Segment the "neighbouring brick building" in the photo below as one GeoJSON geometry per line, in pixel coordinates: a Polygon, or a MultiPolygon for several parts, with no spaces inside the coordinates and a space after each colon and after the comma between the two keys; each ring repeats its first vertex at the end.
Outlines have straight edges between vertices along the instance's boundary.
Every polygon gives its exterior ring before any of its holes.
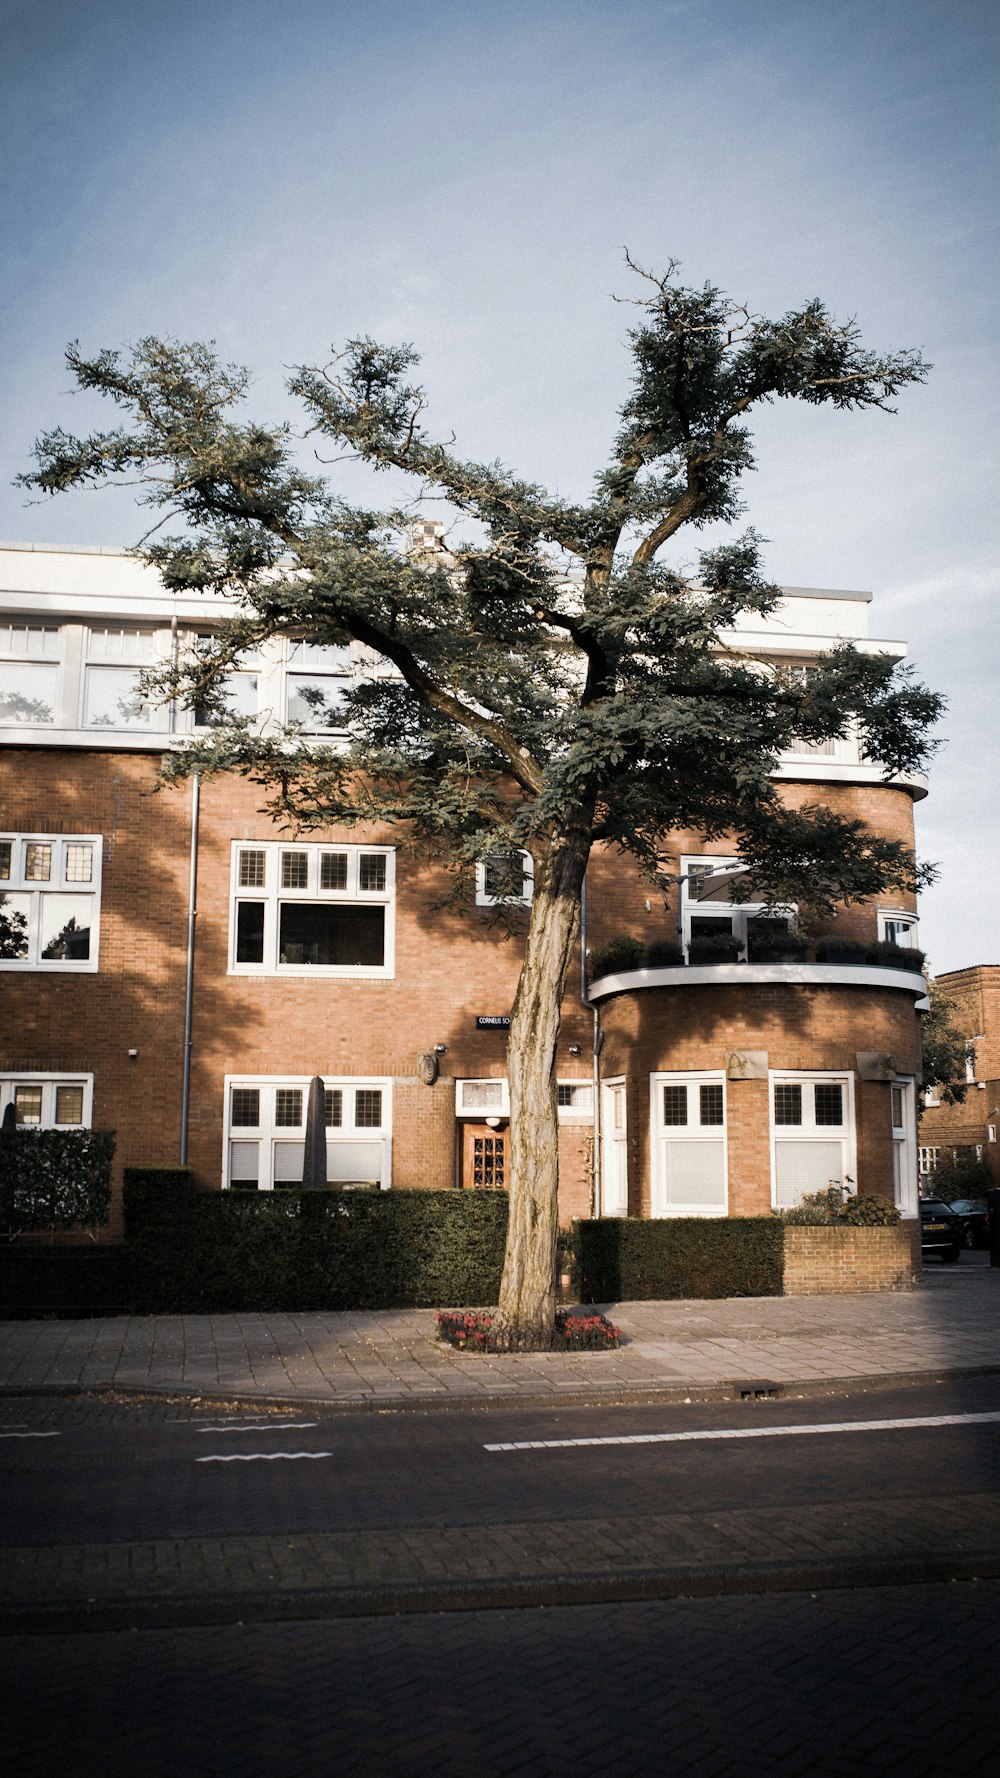
{"type": "Polygon", "coordinates": [[[969,1045],[964,1101],[956,1106],[941,1102],[938,1094],[928,1093],[920,1121],[920,1172],[931,1176],[940,1162],[952,1160],[955,1149],[975,1154],[989,1165],[995,1184],[1000,1185],[997,1134],[1000,1123],[1000,965],[979,965],[941,974],[934,979],[938,988],[955,1006],[953,1022],[969,1045]]]}
{"type": "MultiPolygon", "coordinates": [[[[119,1166],[188,1162],[204,1188],[271,1190],[301,1178],[304,1104],[311,1076],[325,1079],[330,1182],[409,1189],[503,1184],[508,1111],[503,1028],[516,984],[520,946],[497,929],[486,860],[461,907],[443,905],[444,872],[413,859],[390,828],[283,834],[259,811],[260,793],[240,778],[156,791],[158,759],[196,719],[179,708],[142,704],[135,691],[142,668],[209,633],[222,602],[166,592],[153,571],[121,552],[0,547],[0,1109],[13,1100],[20,1124],[116,1129],[119,1166]]],[[[566,992],[558,1075],[562,1146],[562,1216],[764,1213],[836,1178],[896,1200],[907,1217],[916,1215],[920,973],[912,899],[842,910],[790,958],[758,955],[746,927],[755,910],[729,899],[737,859],[685,832],[672,848],[683,881],[667,903],[622,860],[598,852],[588,872],[584,957],[623,935],[659,948],[652,958],[582,970],[566,992]]],[[[243,662],[228,687],[233,706],[263,723],[300,720],[331,733],[342,686],[364,666],[353,652],[284,639],[243,662]]],[[[911,844],[918,777],[887,782],[848,739],[786,755],[776,775],[790,801],[819,800],[911,844]]],[[[748,620],[726,642],[804,667],[839,636],[902,656],[902,644],[868,639],[868,594],[789,588],[773,618],[748,620]]]]}

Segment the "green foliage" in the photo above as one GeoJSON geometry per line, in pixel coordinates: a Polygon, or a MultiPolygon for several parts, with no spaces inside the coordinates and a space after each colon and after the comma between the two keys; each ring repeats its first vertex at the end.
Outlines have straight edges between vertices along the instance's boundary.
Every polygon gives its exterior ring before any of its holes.
{"type": "Polygon", "coordinates": [[[985,1201],[987,1192],[997,1184],[987,1161],[977,1158],[975,1147],[953,1149],[951,1159],[940,1161],[934,1172],[925,1182],[931,1194],[948,1202],[963,1198],[985,1201]]]}
{"type": "Polygon", "coordinates": [[[580,1223],[580,1295],[584,1302],[781,1295],[783,1288],[783,1232],[781,1223],[772,1217],[734,1218],[721,1219],[687,1218],[643,1220],[610,1218],[580,1223]]]}
{"type": "Polygon", "coordinates": [[[132,1305],[132,1278],[131,1255],[122,1244],[91,1245],[80,1246],[0,1246],[0,1314],[8,1318],[31,1318],[56,1315],[71,1318],[129,1313],[132,1305]]]}
{"type": "Polygon", "coordinates": [[[955,1021],[959,1015],[957,1004],[932,980],[927,988],[931,1007],[922,1020],[922,1100],[929,1088],[935,1088],[944,1104],[963,1104],[967,1093],[966,1066],[970,1056],[970,1043],[955,1021]]]}
{"type": "Polygon", "coordinates": [[[107,1222],[110,1210],[110,1178],[115,1146],[114,1132],[18,1129],[0,1132],[0,1225],[15,1233],[79,1226],[94,1228],[107,1222]]]}
{"type": "Polygon", "coordinates": [[[161,1192],[147,1174],[139,1180],[127,1178],[129,1239],[135,1263],[135,1303],[140,1313],[184,1313],[372,1309],[497,1301],[506,1232],[507,1197],[505,1192],[292,1192],[249,1194],[196,1191],[179,1184],[161,1192]]]}
{"type": "Polygon", "coordinates": [[[589,971],[592,979],[622,971],[641,968],[661,968],[679,966],[684,962],[682,947],[674,941],[660,940],[648,944],[629,935],[622,935],[612,939],[592,952],[589,959],[589,971]]]}
{"type": "Polygon", "coordinates": [[[894,1205],[886,1200],[872,1195],[853,1194],[840,1186],[834,1185],[811,1194],[805,1194],[799,1204],[774,1212],[775,1216],[786,1224],[812,1226],[858,1226],[889,1227],[896,1226],[900,1220],[900,1213],[894,1205]]]}

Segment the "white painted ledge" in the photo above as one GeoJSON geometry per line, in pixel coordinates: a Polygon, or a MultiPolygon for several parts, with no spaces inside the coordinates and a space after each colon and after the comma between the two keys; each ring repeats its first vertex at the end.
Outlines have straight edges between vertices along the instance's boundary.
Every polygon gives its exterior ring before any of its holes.
{"type": "Polygon", "coordinates": [[[704,966],[680,966],[639,968],[600,977],[590,987],[590,1000],[599,1001],[615,995],[651,989],[770,986],[802,986],[884,988],[902,990],[921,1000],[926,996],[926,981],[920,972],[888,967],[787,962],[783,963],[735,963],[704,966]]]}

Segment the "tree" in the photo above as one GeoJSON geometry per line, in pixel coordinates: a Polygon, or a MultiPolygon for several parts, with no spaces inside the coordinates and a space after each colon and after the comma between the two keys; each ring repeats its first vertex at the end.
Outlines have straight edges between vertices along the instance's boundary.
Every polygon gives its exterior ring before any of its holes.
{"type": "Polygon", "coordinates": [[[416,478],[414,507],[383,512],[349,505],[299,464],[300,444],[287,426],[267,426],[241,413],[249,378],[204,347],[146,339],[129,353],[67,354],[80,388],[106,393],[128,417],[116,430],[79,439],[59,429],[40,437],[25,485],[46,492],[113,479],[141,481],[146,503],[185,522],[185,531],[141,548],[171,588],[223,590],[241,606],[210,653],[164,676],[167,689],[204,709],[242,650],[277,634],[364,645],[388,670],[360,682],[347,699],[351,742],[342,752],[231,722],[165,763],[167,779],[198,769],[242,771],[267,790],[269,810],[304,827],[380,818],[460,871],[479,859],[529,852],[535,880],[510,1028],[510,1229],[496,1329],[509,1348],[543,1347],[552,1339],[557,1208],[556,1054],[562,996],[576,941],[583,876],[595,842],[631,855],[653,882],[670,882],[669,835],[682,826],[731,841],[746,865],[738,894],[823,908],[916,881],[907,849],[821,806],[786,809],[770,780],[779,754],[796,736],[819,741],[858,725],[866,755],[894,773],[918,766],[939,701],[885,658],[838,645],[808,677],[786,674],[726,649],[723,633],[744,613],[768,614],[780,594],[763,576],[755,532],[701,553],[693,575],[667,565],[659,551],[682,530],[738,517],[740,476],[753,465],[746,415],[780,397],[848,409],[886,408],[897,391],[926,374],[915,353],[872,354],[816,300],[772,322],[733,305],[716,288],[683,289],[674,268],[646,280],[630,342],[634,374],[608,464],[583,503],[555,498],[498,465],[465,461],[427,431],[414,351],[356,338],[324,367],[299,367],[288,381],[321,445],[416,478]],[[429,499],[441,501],[456,533],[445,553],[407,552],[404,540],[429,499]]]}
{"type": "Polygon", "coordinates": [[[943,1103],[954,1105],[963,1103],[967,1093],[966,1066],[973,1053],[972,1045],[954,1022],[960,1011],[955,1001],[944,992],[936,982],[930,981],[928,985],[929,1009],[922,1020],[922,1077],[921,1100],[925,1106],[927,1089],[935,1089],[943,1103]]]}

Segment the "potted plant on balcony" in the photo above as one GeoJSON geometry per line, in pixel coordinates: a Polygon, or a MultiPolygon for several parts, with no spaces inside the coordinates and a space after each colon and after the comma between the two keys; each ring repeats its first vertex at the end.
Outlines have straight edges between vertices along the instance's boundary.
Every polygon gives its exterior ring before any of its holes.
{"type": "Polygon", "coordinates": [[[843,966],[864,965],[867,958],[867,946],[863,940],[838,935],[818,939],[816,949],[816,962],[843,966]]]}
{"type": "Polygon", "coordinates": [[[729,930],[716,933],[692,934],[688,949],[688,961],[693,966],[718,965],[740,961],[741,949],[738,941],[729,930]]]}
{"type": "Polygon", "coordinates": [[[762,916],[748,921],[747,926],[748,954],[750,962],[770,963],[805,961],[807,954],[807,943],[790,921],[784,918],[762,916]]]}
{"type": "Polygon", "coordinates": [[[680,967],[683,963],[683,950],[677,941],[657,940],[647,946],[644,955],[644,965],[653,968],[680,967]]]}
{"type": "Polygon", "coordinates": [[[603,976],[641,967],[645,959],[646,949],[641,940],[631,935],[623,934],[615,937],[595,949],[590,956],[590,978],[595,980],[603,976]]]}
{"type": "Polygon", "coordinates": [[[900,946],[891,941],[880,941],[867,950],[867,962],[880,967],[890,967],[921,974],[924,957],[923,951],[913,947],[900,946]]]}

